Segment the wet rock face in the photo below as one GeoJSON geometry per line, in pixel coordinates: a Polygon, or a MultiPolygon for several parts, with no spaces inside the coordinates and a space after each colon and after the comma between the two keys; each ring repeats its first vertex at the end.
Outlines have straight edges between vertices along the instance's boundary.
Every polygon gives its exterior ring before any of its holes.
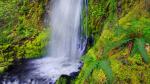
{"type": "MultiPolygon", "coordinates": [[[[57,79],[55,83],[58,84],[74,84],[75,80],[76,79],[80,72],[80,71],[76,72],[69,73],[71,74],[69,75],[61,75],[61,76],[58,80],[57,79]]],[[[80,62],[81,65],[80,65],[78,69],[81,70],[81,69],[83,65],[84,64],[80,62]]]]}
{"type": "Polygon", "coordinates": [[[66,75],[62,75],[56,82],[56,84],[74,84],[74,81],[77,76],[77,74],[80,74],[77,72],[73,72],[75,73],[71,73],[71,76],[66,75]]]}

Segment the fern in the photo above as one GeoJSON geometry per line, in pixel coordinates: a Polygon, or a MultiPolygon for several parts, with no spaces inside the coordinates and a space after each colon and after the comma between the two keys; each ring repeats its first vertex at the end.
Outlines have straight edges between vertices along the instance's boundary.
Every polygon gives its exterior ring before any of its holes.
{"type": "Polygon", "coordinates": [[[109,17],[111,21],[114,20],[115,15],[116,11],[116,7],[117,9],[116,4],[116,0],[109,0],[110,5],[109,8],[109,12],[110,16],[109,17]]]}
{"type": "Polygon", "coordinates": [[[88,68],[85,69],[83,78],[86,79],[90,76],[94,68],[95,69],[97,66],[97,61],[94,61],[90,63],[88,67],[88,68]]]}
{"type": "Polygon", "coordinates": [[[79,78],[76,84],[83,84],[84,83],[84,79],[85,80],[91,75],[93,70],[96,69],[100,69],[98,70],[102,69],[106,75],[107,79],[107,83],[110,84],[112,83],[114,78],[110,64],[109,60],[107,59],[103,59],[97,60],[89,56],[84,56],[83,58],[82,56],[82,61],[83,59],[84,63],[89,64],[84,68],[83,68],[82,72],[79,76],[79,78]]]}
{"type": "Polygon", "coordinates": [[[145,44],[145,43],[144,39],[140,38],[136,38],[135,41],[137,45],[138,49],[142,56],[144,61],[147,63],[149,63],[150,61],[150,59],[146,50],[144,46],[145,44]]]}
{"type": "Polygon", "coordinates": [[[93,62],[94,64],[93,60],[94,60],[92,57],[85,55],[81,57],[81,59],[83,62],[87,64],[85,68],[82,68],[82,70],[79,75],[78,78],[78,79],[75,84],[83,84],[84,83],[84,79],[85,81],[91,73],[94,68],[93,65],[94,65],[93,62]]]}
{"type": "MultiPolygon", "coordinates": [[[[112,47],[109,51],[110,51],[114,48],[118,47],[124,44],[126,44],[127,46],[127,44],[130,40],[133,44],[132,50],[130,54],[132,56],[136,53],[140,53],[143,58],[143,59],[145,63],[149,63],[150,58],[149,57],[147,52],[144,46],[146,43],[150,43],[150,36],[149,38],[150,34],[150,30],[149,23],[150,25],[150,20],[146,19],[147,18],[143,18],[137,19],[133,18],[130,23],[131,23],[131,25],[125,26],[124,27],[119,25],[118,27],[113,29],[113,32],[115,36],[119,38],[122,34],[123,35],[125,36],[120,40],[117,41],[119,42],[114,42],[110,43],[113,45],[111,45],[112,47]]],[[[106,52],[107,54],[108,52],[108,51],[106,52]]],[[[109,45],[108,47],[110,47],[109,45]]]]}
{"type": "Polygon", "coordinates": [[[85,63],[86,63],[96,60],[94,58],[87,55],[85,55],[81,57],[81,60],[85,63]]]}
{"type": "Polygon", "coordinates": [[[112,70],[110,64],[109,60],[105,59],[104,59],[100,61],[99,60],[98,66],[100,66],[100,67],[104,72],[107,78],[107,83],[110,84],[112,83],[114,79],[112,70]]]}
{"type": "Polygon", "coordinates": [[[105,45],[105,48],[102,56],[105,58],[107,58],[107,57],[109,53],[110,52],[114,49],[120,47],[124,44],[125,44],[131,40],[132,39],[128,39],[124,38],[126,39],[121,39],[117,41],[111,42],[112,41],[107,42],[107,45],[105,45]]]}
{"type": "Polygon", "coordinates": [[[134,43],[131,53],[130,53],[132,57],[136,54],[134,53],[137,53],[138,47],[137,49],[137,45],[138,44],[134,43]]]}

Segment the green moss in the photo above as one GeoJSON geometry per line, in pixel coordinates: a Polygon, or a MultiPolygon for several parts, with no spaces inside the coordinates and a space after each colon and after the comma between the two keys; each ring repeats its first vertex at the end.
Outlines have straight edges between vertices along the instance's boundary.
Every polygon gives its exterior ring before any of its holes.
{"type": "Polygon", "coordinates": [[[114,72],[116,77],[115,82],[115,84],[125,83],[138,84],[144,83],[148,84],[149,82],[150,81],[146,79],[149,78],[150,78],[149,72],[149,68],[148,68],[150,65],[148,65],[143,62],[142,63],[142,59],[140,55],[138,54],[133,57],[128,57],[128,58],[125,56],[121,56],[122,53],[126,52],[126,56],[127,54],[127,52],[126,51],[125,51],[123,51],[119,52],[112,57],[111,56],[111,61],[113,68],[112,66],[113,72],[114,72]],[[141,75],[142,73],[142,77],[141,75]]]}
{"type": "Polygon", "coordinates": [[[71,76],[63,75],[56,81],[56,84],[75,84],[75,79],[70,77],[71,76]]]}
{"type": "MultiPolygon", "coordinates": [[[[23,1],[17,0],[9,0],[11,1],[5,0],[1,0],[0,3],[0,24],[2,23],[2,25],[0,25],[0,68],[2,64],[7,64],[6,65],[1,67],[6,68],[7,68],[7,66],[13,62],[11,61],[18,61],[21,59],[31,58],[35,58],[43,56],[46,52],[45,47],[47,46],[49,38],[49,30],[44,27],[43,22],[43,15],[45,11],[45,5],[49,2],[46,0],[39,1],[41,0],[36,1],[24,0],[23,1]],[[10,63],[8,64],[5,63],[10,63]]],[[[5,69],[1,69],[2,72],[5,69]]]]}
{"type": "Polygon", "coordinates": [[[25,50],[25,54],[23,54],[27,57],[25,58],[37,58],[37,57],[45,55],[47,53],[46,48],[47,45],[48,47],[49,37],[48,39],[49,35],[49,31],[45,30],[45,31],[40,33],[33,41],[27,41],[25,45],[24,44],[24,49],[22,50],[25,50]]]}
{"type": "Polygon", "coordinates": [[[0,67],[0,74],[3,73],[4,69],[4,67],[0,67]]]}
{"type": "MultiPolygon", "coordinates": [[[[106,16],[106,20],[104,20],[103,25],[101,24],[98,25],[97,28],[99,31],[102,27],[102,30],[101,34],[94,35],[94,38],[96,38],[96,42],[95,44],[88,52],[85,56],[92,57],[93,59],[98,60],[102,59],[104,55],[108,57],[106,58],[109,59],[111,63],[112,70],[115,76],[114,82],[111,83],[114,84],[130,84],[128,83],[135,84],[139,84],[143,83],[148,84],[150,81],[150,74],[149,70],[150,64],[145,64],[141,55],[143,54],[139,54],[138,50],[137,49],[133,56],[130,56],[130,51],[129,44],[128,44],[131,38],[133,42],[134,41],[134,37],[139,38],[139,33],[143,33],[140,37],[144,38],[146,43],[149,43],[149,39],[150,40],[147,36],[149,35],[149,27],[148,25],[150,20],[147,20],[150,18],[150,14],[148,12],[145,8],[145,6],[144,1],[134,0],[127,0],[125,1],[119,0],[123,2],[121,2],[121,9],[122,9],[121,13],[118,18],[116,14],[116,12],[117,8],[115,8],[119,1],[118,2],[113,0],[108,0],[108,4],[110,4],[110,7],[115,7],[106,11],[105,7],[109,7],[107,4],[102,2],[104,0],[92,0],[90,1],[89,2],[89,13],[89,23],[88,25],[89,35],[93,34],[96,30],[97,29],[93,29],[97,27],[93,23],[96,19],[98,19],[99,14],[101,14],[101,10],[96,10],[96,6],[94,5],[100,6],[98,5],[103,4],[104,10],[106,12],[102,13],[106,16]],[[124,30],[130,31],[128,33],[124,33],[126,32],[124,30]],[[123,31],[119,29],[121,29],[121,27],[123,27],[123,31]],[[130,35],[135,33],[135,36],[130,35]],[[90,9],[90,8],[90,7],[94,9],[90,9]],[[115,16],[112,18],[110,17],[115,16]]],[[[92,68],[90,63],[94,62],[92,61],[85,62],[84,60],[84,65],[79,75],[77,80],[77,84],[80,84],[79,81],[82,81],[82,83],[87,84],[103,84],[107,83],[106,81],[108,80],[105,73],[99,69],[96,68],[92,71],[90,71],[91,75],[87,77],[89,78],[83,78],[84,76],[84,72],[88,73],[89,67],[92,68]]],[[[141,49],[145,51],[146,53],[145,49],[141,49]]],[[[150,57],[148,54],[147,57],[150,57]]],[[[145,45],[144,43],[143,46],[145,45]]],[[[84,58],[87,59],[86,57],[84,58]]],[[[95,65],[94,63],[93,66],[95,65]]]]}

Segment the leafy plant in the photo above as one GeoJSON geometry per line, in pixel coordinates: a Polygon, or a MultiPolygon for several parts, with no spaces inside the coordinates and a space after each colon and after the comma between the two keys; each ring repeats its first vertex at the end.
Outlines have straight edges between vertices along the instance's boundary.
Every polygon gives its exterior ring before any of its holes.
{"type": "Polygon", "coordinates": [[[104,58],[99,60],[97,60],[89,56],[84,56],[82,59],[85,64],[87,65],[86,68],[83,68],[82,72],[79,76],[79,80],[75,83],[79,84],[83,84],[84,83],[84,79],[85,81],[92,73],[94,69],[98,69],[98,70],[102,69],[105,74],[107,78],[107,84],[111,84],[113,82],[114,76],[112,72],[112,71],[109,60],[104,58]]]}
{"type": "Polygon", "coordinates": [[[144,18],[139,18],[141,19],[133,19],[128,23],[124,25],[114,26],[117,28],[108,29],[111,32],[107,32],[107,30],[106,28],[105,30],[100,38],[100,42],[98,46],[102,48],[102,51],[98,51],[102,53],[103,54],[99,54],[100,58],[99,56],[98,59],[91,56],[84,56],[82,59],[84,63],[85,64],[81,73],[79,76],[77,83],[80,84],[84,83],[88,78],[90,76],[94,69],[102,69],[105,74],[107,78],[107,83],[112,83],[114,78],[109,61],[109,59],[108,57],[110,52],[113,52],[113,50],[127,47],[129,51],[129,54],[127,55],[133,56],[138,53],[140,53],[145,63],[149,63],[150,61],[150,59],[147,52],[145,48],[145,44],[148,43],[150,43],[149,41],[150,39],[150,26],[149,28],[150,21],[148,19],[144,18]]]}
{"type": "Polygon", "coordinates": [[[150,61],[150,59],[147,52],[145,48],[145,44],[148,43],[150,43],[150,36],[149,38],[150,34],[150,30],[149,23],[150,25],[150,20],[149,20],[145,18],[141,18],[139,19],[135,19],[131,20],[130,24],[123,26],[119,26],[119,27],[114,29],[113,31],[115,35],[119,38],[119,36],[125,35],[124,36],[121,40],[116,41],[115,43],[119,42],[121,43],[116,46],[113,46],[113,49],[122,45],[126,45],[129,49],[129,53],[132,57],[135,53],[140,53],[143,58],[143,59],[145,63],[149,63],[150,61]],[[128,40],[127,41],[122,43],[120,42],[124,40],[128,40]]]}
{"type": "Polygon", "coordinates": [[[138,50],[141,54],[141,55],[146,63],[149,63],[150,61],[150,59],[144,45],[145,45],[145,42],[143,38],[139,38],[137,39],[136,37],[135,42],[136,45],[137,43],[137,47],[134,48],[138,48],[138,50]]]}
{"type": "MultiPolygon", "coordinates": [[[[42,21],[43,19],[44,7],[48,0],[35,1],[23,0],[0,0],[0,64],[1,62],[0,67],[1,69],[1,65],[7,63],[8,61],[11,65],[12,63],[12,61],[19,60],[22,58],[36,58],[42,56],[46,53],[45,49],[45,45],[46,47],[48,43],[48,31],[45,31],[45,27],[43,25],[42,21]]],[[[8,64],[4,66],[7,67],[8,65],[8,64]]],[[[2,67],[4,67],[3,65],[2,67]]],[[[2,70],[3,72],[3,69],[2,70]]]]}

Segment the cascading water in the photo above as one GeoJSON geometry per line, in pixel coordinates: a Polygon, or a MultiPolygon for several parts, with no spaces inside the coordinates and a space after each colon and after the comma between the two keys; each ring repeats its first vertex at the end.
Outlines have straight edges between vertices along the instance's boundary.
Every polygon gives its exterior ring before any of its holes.
{"type": "Polygon", "coordinates": [[[62,60],[77,61],[75,60],[79,59],[80,55],[78,47],[79,44],[80,46],[79,37],[80,20],[81,8],[82,0],[54,0],[53,3],[52,9],[50,14],[50,22],[52,33],[51,41],[50,43],[50,47],[49,52],[50,50],[49,56],[53,57],[57,57],[57,58],[61,57],[65,58],[62,60]]]}
{"type": "MultiPolygon", "coordinates": [[[[81,14],[82,0],[53,0],[52,3],[52,5],[49,14],[50,18],[48,18],[49,24],[51,28],[51,34],[52,32],[51,39],[51,40],[49,44],[48,52],[49,52],[47,57],[44,58],[39,60],[36,60],[38,64],[38,68],[32,73],[37,74],[39,73],[40,76],[48,76],[48,78],[53,78],[51,79],[55,80],[60,76],[63,74],[67,74],[68,75],[72,72],[78,71],[79,63],[80,60],[79,59],[81,55],[80,49],[79,48],[80,44],[79,37],[80,19],[81,14]]],[[[34,60],[33,62],[35,62],[34,60]]],[[[36,66],[37,68],[37,65],[36,66]]]]}
{"type": "Polygon", "coordinates": [[[82,47],[87,43],[82,44],[82,43],[80,40],[80,28],[81,28],[80,24],[82,5],[82,0],[51,0],[52,4],[51,8],[48,13],[48,17],[50,17],[51,18],[46,18],[46,20],[49,25],[51,29],[51,39],[49,45],[48,51],[48,55],[45,57],[38,59],[29,61],[21,70],[18,70],[19,72],[13,76],[7,76],[2,79],[4,79],[2,83],[3,84],[26,84],[24,83],[31,84],[48,84],[53,81],[54,81],[59,78],[62,74],[69,75],[70,75],[70,73],[79,71],[80,61],[80,57],[82,54],[85,47],[82,47]],[[13,82],[12,80],[13,78],[13,82]]]}

